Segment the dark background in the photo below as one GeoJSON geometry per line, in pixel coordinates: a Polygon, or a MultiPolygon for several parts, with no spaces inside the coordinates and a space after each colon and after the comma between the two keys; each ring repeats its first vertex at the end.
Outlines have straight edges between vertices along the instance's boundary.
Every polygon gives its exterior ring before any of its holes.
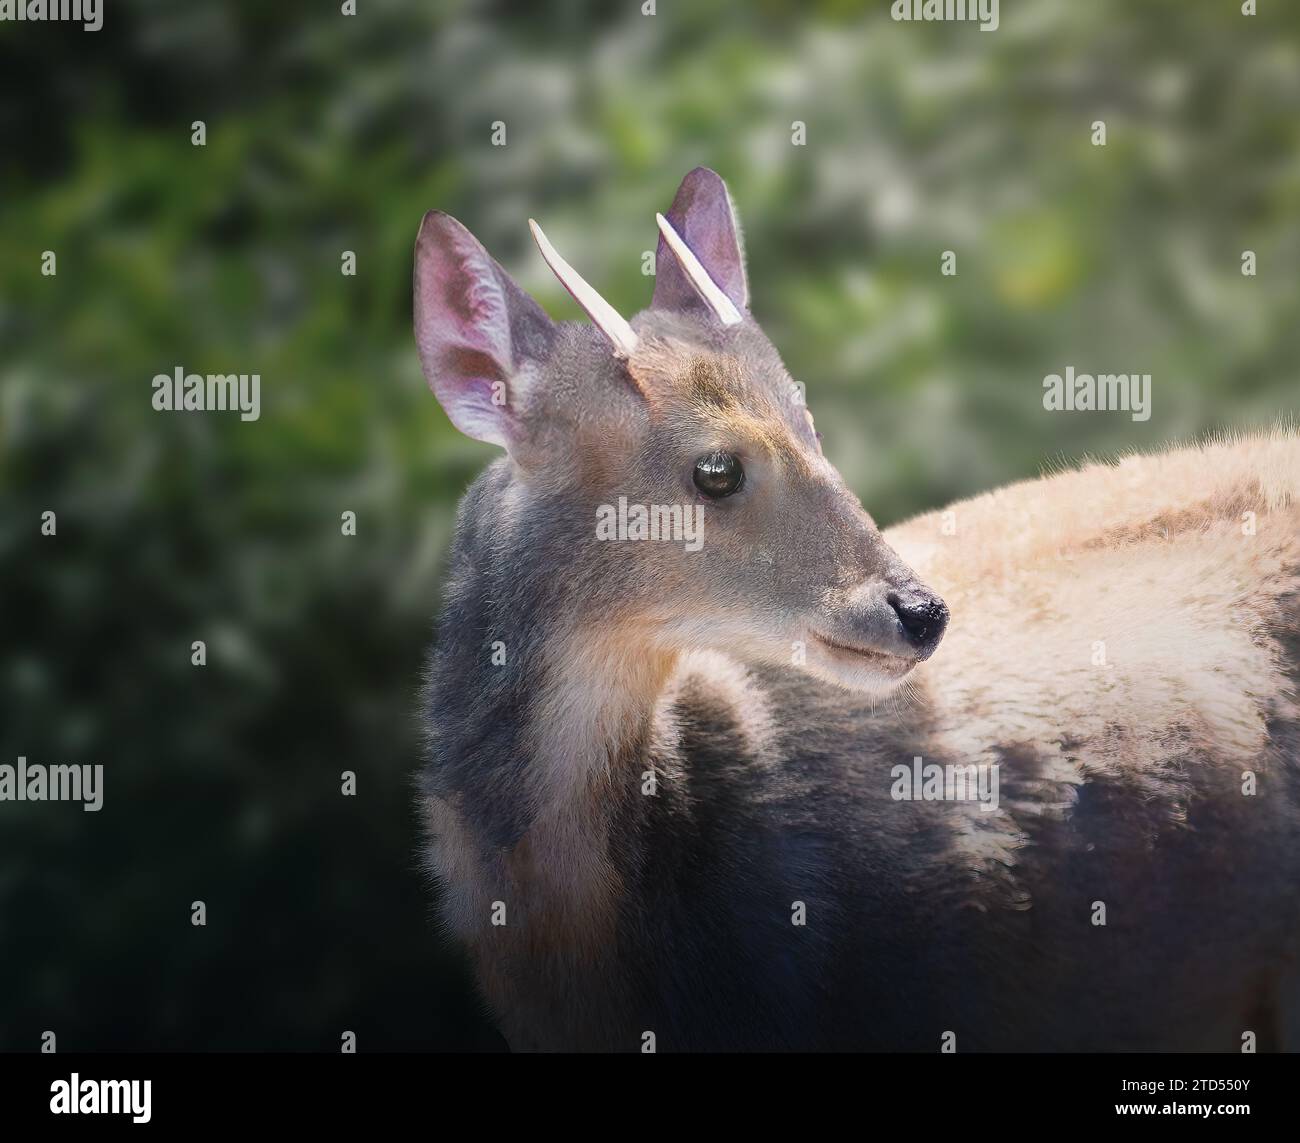
{"type": "Polygon", "coordinates": [[[355,18],[334,2],[108,0],[102,32],[55,24],[0,24],[0,762],[103,764],[105,808],[0,802],[0,1049],[37,1050],[46,1029],[72,1049],[338,1049],[341,1031],[356,1031],[360,1049],[499,1047],[457,954],[439,941],[419,860],[410,780],[419,760],[414,699],[457,498],[494,451],[456,435],[426,389],[410,337],[410,245],[426,208],[454,212],[557,318],[580,315],[532,249],[524,220],[535,215],[567,258],[628,316],[650,299],[641,257],[682,173],[703,162],[727,177],[745,225],[755,312],[807,389],[828,452],[882,524],[1062,462],[1272,421],[1294,409],[1300,330],[1300,5],[1264,0],[1252,19],[1232,0],[1002,0],[1000,29],[893,23],[887,3],[657,3],[485,3],[360,0],[355,18]],[[262,418],[153,412],[151,377],[175,369],[262,374],[262,418]],[[1065,369],[1153,374],[1153,415],[1045,413],[1040,382],[1065,369]],[[1240,275],[1241,250],[1258,251],[1259,277],[1240,275]],[[944,249],[958,252],[957,277],[938,274],[944,249]],[[189,665],[194,639],[208,642],[208,666],[189,665]],[[42,511],[58,512],[58,536],[40,536],[42,511]],[[358,797],[339,795],[343,770],[357,772],[358,797]],[[1090,145],[1092,120],[1107,121],[1108,146],[1090,145]],[[191,901],[207,902],[207,927],[190,925],[191,901]],[[356,251],[358,275],[340,275],[341,251],[356,251]],[[340,535],[342,511],[358,513],[358,535],[340,535]],[[58,254],[57,277],[40,275],[42,251],[58,254]],[[207,122],[207,146],[190,145],[193,120],[207,122]],[[790,145],[794,120],[807,123],[807,146],[790,145]],[[495,120],[506,123],[507,146],[490,145],[495,120]]]}

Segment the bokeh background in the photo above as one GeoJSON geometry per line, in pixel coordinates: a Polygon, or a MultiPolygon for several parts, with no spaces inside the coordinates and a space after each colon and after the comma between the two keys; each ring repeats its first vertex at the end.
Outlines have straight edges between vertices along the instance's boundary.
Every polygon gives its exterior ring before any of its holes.
{"type": "Polygon", "coordinates": [[[0,24],[0,762],[104,764],[105,809],[0,802],[0,1049],[35,1050],[48,1029],[63,1049],[338,1049],[341,1030],[355,1030],[361,1049],[500,1048],[457,953],[440,942],[419,861],[409,782],[419,760],[414,700],[458,496],[494,451],[456,435],[426,389],[410,334],[411,247],[422,212],[436,206],[455,213],[556,317],[580,316],[531,247],[524,219],[539,217],[560,250],[627,315],[650,299],[641,258],[683,172],[706,163],[727,177],[745,224],[754,310],[807,390],[830,455],[882,523],[1069,460],[1285,418],[1296,405],[1300,308],[1300,5],[1269,0],[1250,18],[1231,0],[1002,0],[1000,29],[893,23],[888,3],[658,1],[515,3],[361,0],[351,18],[333,1],[111,0],[101,33],[53,24],[0,24]],[[175,369],[262,374],[262,419],[153,412],[150,379],[175,369]],[[1065,369],[1153,374],[1153,415],[1045,413],[1041,378],[1065,369]],[[341,771],[358,773],[358,797],[340,797],[341,771]],[[39,535],[42,511],[58,512],[57,537],[39,535]],[[208,642],[208,666],[189,665],[194,639],[208,642]],[[1258,252],[1258,277],[1241,275],[1242,250],[1258,252]],[[341,511],[358,513],[358,536],[340,535],[341,511]],[[58,276],[41,276],[42,251],[57,252],[58,276]],[[1091,145],[1093,120],[1107,121],[1108,146],[1091,145]],[[191,122],[207,122],[207,146],[191,146],[191,122]],[[209,924],[191,926],[190,901],[202,899],[209,924]],[[357,276],[340,274],[342,251],[356,251],[357,276]],[[946,249],[957,252],[957,276],[938,273],[946,249]],[[491,146],[492,122],[506,123],[506,147],[491,146]]]}

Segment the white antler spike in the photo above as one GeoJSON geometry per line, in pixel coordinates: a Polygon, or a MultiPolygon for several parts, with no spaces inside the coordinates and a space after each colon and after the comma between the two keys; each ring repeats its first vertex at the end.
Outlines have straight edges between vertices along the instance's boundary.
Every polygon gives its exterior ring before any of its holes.
{"type": "Polygon", "coordinates": [[[732,301],[716,284],[694,254],[663,214],[657,213],[656,220],[661,232],[685,273],[706,302],[725,326],[742,322],[742,316],[732,301]]]}
{"type": "Polygon", "coordinates": [[[613,343],[615,354],[622,357],[630,357],[637,347],[638,339],[630,324],[585,281],[558,253],[533,219],[529,219],[530,230],[539,249],[548,266],[593,322],[613,343]]]}

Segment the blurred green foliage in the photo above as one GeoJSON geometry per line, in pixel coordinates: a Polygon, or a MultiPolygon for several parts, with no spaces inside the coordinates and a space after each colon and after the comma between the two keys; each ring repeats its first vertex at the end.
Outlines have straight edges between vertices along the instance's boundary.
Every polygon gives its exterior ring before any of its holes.
{"type": "Polygon", "coordinates": [[[650,299],[641,257],[682,173],[704,163],[727,177],[746,228],[754,311],[806,387],[829,453],[882,523],[1069,459],[1275,420],[1294,408],[1300,321],[1300,6],[1273,2],[1251,19],[1231,0],[1003,0],[1000,30],[891,22],[887,3],[673,2],[506,4],[363,0],[350,18],[333,3],[118,0],[97,35],[60,25],[0,24],[0,566],[4,571],[0,760],[105,765],[106,807],[96,816],[69,805],[0,805],[0,1048],[34,1050],[48,1028],[64,1048],[336,1048],[344,1028],[366,1049],[497,1046],[456,952],[440,943],[419,861],[410,778],[419,761],[414,699],[457,499],[493,450],[457,436],[426,390],[410,338],[410,249],[421,214],[435,205],[456,214],[556,317],[580,316],[531,248],[524,219],[537,216],[561,250],[626,315],[650,299]],[[150,378],[174,370],[261,373],[262,419],[154,413],[150,378]],[[1153,374],[1153,417],[1044,413],[1041,381],[1064,368],[1153,374]],[[339,796],[341,771],[357,771],[359,797],[339,796]],[[190,901],[207,901],[208,927],[190,926],[190,901]],[[1258,251],[1259,277],[1241,276],[1242,250],[1258,251]],[[208,641],[209,666],[189,665],[194,639],[208,641]],[[58,512],[57,538],[38,534],[43,510],[58,512]],[[341,511],[358,513],[358,536],[340,535],[341,511]],[[957,252],[957,276],[939,275],[942,251],[957,252]],[[358,276],[340,275],[342,251],[357,252],[358,276]],[[42,251],[57,252],[58,276],[41,276],[42,251]],[[191,122],[207,122],[207,146],[190,145],[191,122]],[[1107,146],[1089,141],[1095,119],[1107,121],[1107,146]],[[807,146],[790,145],[794,121],[807,124],[807,146]],[[496,120],[506,123],[507,146],[489,145],[496,120]]]}

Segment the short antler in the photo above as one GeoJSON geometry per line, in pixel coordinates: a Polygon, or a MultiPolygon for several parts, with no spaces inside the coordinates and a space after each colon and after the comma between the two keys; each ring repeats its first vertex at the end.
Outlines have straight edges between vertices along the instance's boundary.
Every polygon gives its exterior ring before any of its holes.
{"type": "Polygon", "coordinates": [[[596,325],[610,340],[618,357],[631,357],[639,341],[630,324],[583,279],[558,253],[535,221],[529,218],[530,229],[544,260],[559,280],[596,325]]]}
{"type": "Polygon", "coordinates": [[[656,213],[656,220],[660,230],[681,267],[702,297],[725,326],[742,322],[742,316],[734,304],[716,284],[695,255],[662,213],[656,213]]]}

